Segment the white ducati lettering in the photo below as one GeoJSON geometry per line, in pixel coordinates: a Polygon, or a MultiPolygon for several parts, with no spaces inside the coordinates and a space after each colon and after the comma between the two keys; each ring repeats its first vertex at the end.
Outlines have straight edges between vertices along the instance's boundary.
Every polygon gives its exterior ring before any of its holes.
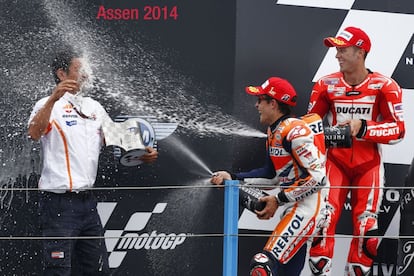
{"type": "Polygon", "coordinates": [[[393,128],[385,129],[372,129],[369,131],[369,135],[372,136],[382,137],[385,136],[390,136],[394,135],[399,134],[399,128],[397,127],[393,128]]]}
{"type": "Polygon", "coordinates": [[[371,112],[371,108],[365,107],[337,107],[336,110],[337,113],[354,114],[358,114],[363,115],[370,114],[371,112]]]}

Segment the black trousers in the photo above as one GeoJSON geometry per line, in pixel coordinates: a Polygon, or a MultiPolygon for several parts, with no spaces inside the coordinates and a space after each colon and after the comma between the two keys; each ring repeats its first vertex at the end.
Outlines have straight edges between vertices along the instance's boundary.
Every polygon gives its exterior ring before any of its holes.
{"type": "Polygon", "coordinates": [[[104,233],[100,218],[97,211],[97,200],[90,191],[76,193],[74,192],[68,192],[63,194],[59,194],[47,192],[42,192],[39,201],[40,219],[42,232],[43,237],[51,237],[51,239],[43,239],[43,258],[44,270],[43,275],[47,276],[52,275],[66,276],[75,275],[110,275],[110,270],[108,264],[108,255],[104,239],[99,237],[103,237],[104,233]],[[69,237],[79,237],[72,239],[69,237]]]}

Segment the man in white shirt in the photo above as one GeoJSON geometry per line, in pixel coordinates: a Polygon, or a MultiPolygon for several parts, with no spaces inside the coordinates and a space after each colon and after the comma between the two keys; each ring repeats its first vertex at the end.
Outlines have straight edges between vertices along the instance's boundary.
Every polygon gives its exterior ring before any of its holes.
{"type": "MultiPolygon", "coordinates": [[[[103,237],[104,231],[96,208],[97,200],[91,192],[97,173],[99,154],[104,142],[104,138],[101,127],[103,121],[110,118],[103,107],[96,101],[88,97],[83,97],[78,94],[88,78],[81,55],[72,50],[59,52],[53,61],[52,66],[56,86],[50,96],[41,99],[36,103],[29,120],[28,134],[31,139],[41,141],[43,156],[43,166],[38,188],[42,191],[39,202],[42,233],[44,237],[77,237],[82,236],[103,237]]],[[[71,275],[75,254],[80,266],[76,269],[87,275],[110,275],[106,246],[103,239],[65,239],[44,239],[43,246],[44,275],[71,275]]],[[[158,156],[158,152],[148,146],[146,154],[141,157],[142,161],[148,163],[154,162],[158,156]]]]}

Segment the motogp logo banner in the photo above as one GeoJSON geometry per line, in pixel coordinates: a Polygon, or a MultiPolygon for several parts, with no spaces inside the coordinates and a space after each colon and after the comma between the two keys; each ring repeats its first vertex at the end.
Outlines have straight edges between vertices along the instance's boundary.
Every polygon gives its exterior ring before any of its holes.
{"type": "MultiPolygon", "coordinates": [[[[160,233],[156,230],[150,230],[146,229],[147,225],[154,215],[161,214],[165,211],[168,203],[157,203],[151,212],[136,212],[131,215],[123,229],[106,229],[105,234],[105,240],[109,255],[109,264],[110,268],[116,268],[120,266],[128,252],[136,250],[173,250],[184,243],[187,237],[187,233],[160,233]]],[[[97,208],[103,224],[105,226],[118,203],[114,202],[99,202],[97,208]]]]}

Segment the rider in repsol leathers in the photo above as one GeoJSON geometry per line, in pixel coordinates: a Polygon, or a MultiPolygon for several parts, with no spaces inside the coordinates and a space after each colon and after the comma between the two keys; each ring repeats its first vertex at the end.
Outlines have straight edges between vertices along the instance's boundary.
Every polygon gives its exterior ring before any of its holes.
{"type": "Polygon", "coordinates": [[[327,238],[314,243],[310,251],[310,267],[314,275],[331,275],[331,270],[335,239],[333,238],[348,192],[351,194],[353,233],[355,237],[351,240],[345,275],[369,275],[373,259],[376,255],[378,243],[377,234],[377,217],[382,199],[384,176],[384,170],[380,144],[395,144],[403,139],[405,131],[404,127],[402,102],[402,92],[398,84],[392,79],[376,72],[372,72],[365,67],[365,58],[371,47],[370,39],[365,32],[358,28],[348,27],[336,37],[329,37],[324,40],[325,46],[338,48],[336,56],[340,66],[340,71],[323,77],[314,85],[310,100],[308,112],[319,114],[323,119],[325,115],[329,126],[350,124],[352,139],[352,148],[328,148],[326,170],[331,186],[328,200],[331,213],[329,226],[326,233],[327,238]],[[359,188],[350,190],[350,186],[359,188]]]}
{"type": "Polygon", "coordinates": [[[283,213],[280,220],[262,251],[254,256],[251,262],[250,275],[265,276],[288,275],[292,276],[299,275],[303,268],[306,256],[306,242],[318,231],[319,225],[324,223],[326,193],[324,187],[329,186],[325,177],[325,144],[321,118],[316,114],[305,116],[301,119],[295,118],[291,115],[291,107],[296,105],[296,92],[289,82],[281,78],[273,77],[265,81],[262,86],[256,87],[251,86],[246,88],[246,92],[258,97],[256,105],[260,115],[260,123],[268,125],[267,138],[267,153],[265,166],[248,172],[236,173],[232,174],[225,171],[217,171],[210,181],[215,184],[222,184],[224,180],[236,179],[241,180],[249,178],[267,178],[271,179],[277,176],[280,184],[280,191],[276,196],[272,195],[261,197],[259,201],[266,202],[265,208],[261,211],[255,211],[258,219],[271,219],[280,205],[284,207],[283,213]]]}

